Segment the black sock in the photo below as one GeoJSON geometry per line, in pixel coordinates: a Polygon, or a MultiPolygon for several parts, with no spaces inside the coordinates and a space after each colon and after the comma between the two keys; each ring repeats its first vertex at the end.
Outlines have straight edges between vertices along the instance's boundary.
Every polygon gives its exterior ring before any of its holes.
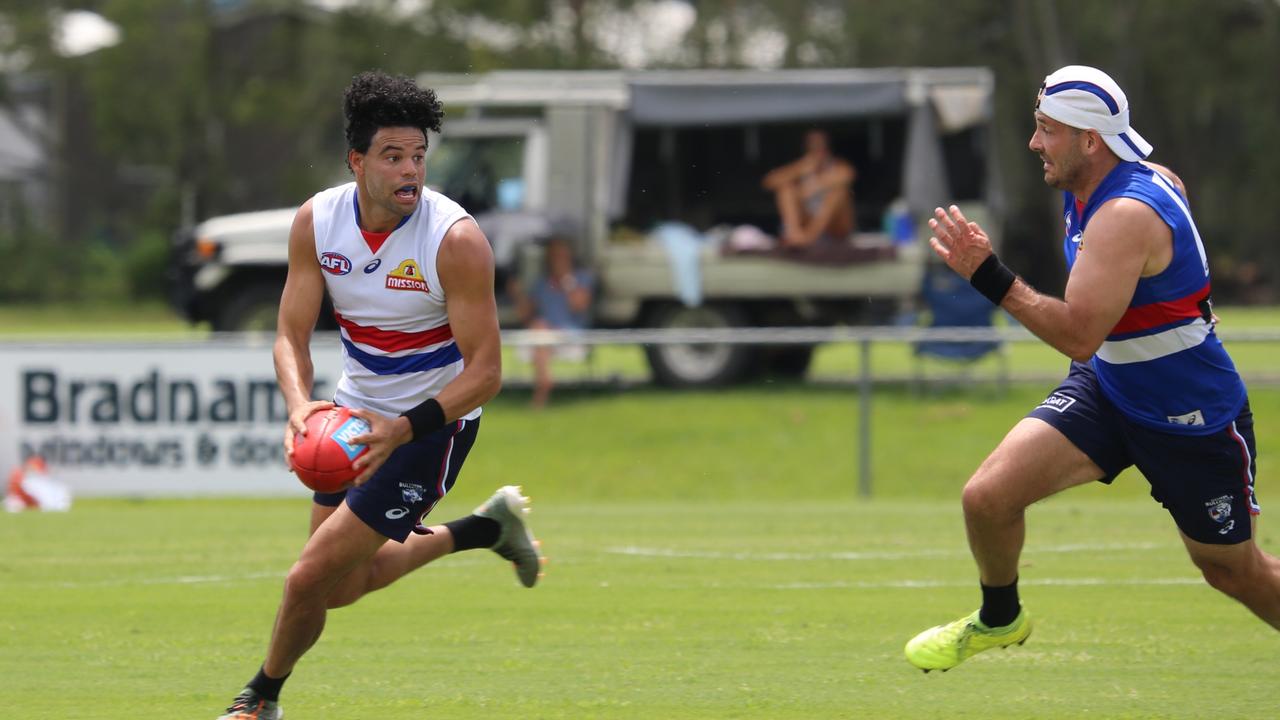
{"type": "Polygon", "coordinates": [[[265,670],[260,668],[259,672],[250,682],[247,687],[253,690],[259,697],[272,702],[277,702],[282,686],[291,673],[279,678],[272,678],[266,675],[265,670]]]}
{"type": "Polygon", "coordinates": [[[466,550],[492,547],[498,540],[500,532],[500,526],[498,522],[489,518],[478,516],[473,514],[444,524],[451,532],[454,542],[454,552],[466,550]]]}
{"type": "Polygon", "coordinates": [[[983,600],[979,615],[979,619],[982,624],[990,628],[1002,627],[1011,624],[1019,614],[1020,606],[1017,588],[1017,578],[1008,586],[994,587],[981,584],[983,600]]]}

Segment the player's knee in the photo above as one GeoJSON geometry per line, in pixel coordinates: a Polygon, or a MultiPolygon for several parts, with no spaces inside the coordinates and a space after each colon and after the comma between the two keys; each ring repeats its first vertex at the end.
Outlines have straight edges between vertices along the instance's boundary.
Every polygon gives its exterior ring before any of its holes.
{"type": "Polygon", "coordinates": [[[1229,596],[1238,598],[1247,592],[1255,583],[1247,563],[1228,564],[1212,560],[1192,558],[1205,580],[1213,588],[1229,596]]]}
{"type": "Polygon", "coordinates": [[[285,585],[285,597],[294,599],[313,596],[322,586],[324,579],[312,564],[300,560],[291,567],[286,576],[285,585]]]}
{"type": "Polygon", "coordinates": [[[989,517],[996,517],[1009,513],[1007,496],[997,490],[993,483],[987,482],[980,476],[975,476],[965,486],[962,493],[962,505],[966,516],[989,517]]]}
{"type": "Polygon", "coordinates": [[[1223,566],[1205,564],[1199,566],[1204,579],[1213,588],[1233,597],[1237,595],[1239,586],[1238,574],[1223,566]]]}

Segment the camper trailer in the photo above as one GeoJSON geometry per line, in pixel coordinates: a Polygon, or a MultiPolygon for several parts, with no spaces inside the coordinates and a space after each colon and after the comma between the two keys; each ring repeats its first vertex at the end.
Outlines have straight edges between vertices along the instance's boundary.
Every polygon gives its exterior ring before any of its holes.
{"type": "MultiPolygon", "coordinates": [[[[442,137],[432,139],[427,161],[427,184],[457,200],[472,213],[494,246],[500,294],[509,278],[538,272],[542,240],[553,234],[569,238],[579,259],[598,278],[593,324],[613,328],[812,326],[885,322],[918,296],[929,252],[923,222],[935,205],[954,202],[994,229],[990,127],[994,77],[984,68],[890,68],[763,71],[513,71],[474,75],[424,74],[418,82],[435,89],[447,108],[442,137]],[[760,185],[765,173],[800,156],[804,134],[814,128],[827,132],[834,153],[855,165],[855,231],[837,251],[795,252],[737,240],[777,236],[781,222],[772,195],[760,185]]],[[[286,268],[287,232],[293,211],[281,210],[212,218],[193,229],[179,247],[181,303],[191,317],[228,331],[271,324],[286,268]]],[[[646,351],[656,379],[671,385],[721,384],[742,378],[766,364],[776,372],[804,372],[813,348],[707,344],[651,346],[646,351]]]]}

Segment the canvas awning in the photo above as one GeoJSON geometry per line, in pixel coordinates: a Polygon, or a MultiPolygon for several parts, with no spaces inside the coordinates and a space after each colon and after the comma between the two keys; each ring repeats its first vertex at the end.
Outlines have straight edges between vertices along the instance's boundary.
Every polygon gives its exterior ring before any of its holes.
{"type": "Polygon", "coordinates": [[[900,114],[907,109],[905,86],[901,81],[878,81],[854,84],[832,82],[723,84],[677,84],[636,81],[631,83],[630,121],[637,126],[700,126],[840,118],[900,114]]]}

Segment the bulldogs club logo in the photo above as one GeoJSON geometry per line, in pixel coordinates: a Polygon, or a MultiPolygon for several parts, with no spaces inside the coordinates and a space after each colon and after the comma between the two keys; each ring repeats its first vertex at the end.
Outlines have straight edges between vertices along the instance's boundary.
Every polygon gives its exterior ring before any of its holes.
{"type": "Polygon", "coordinates": [[[1205,504],[1210,518],[1216,522],[1221,523],[1225,522],[1231,516],[1232,510],[1232,498],[1228,495],[1224,495],[1206,502],[1205,504]]]}
{"type": "Polygon", "coordinates": [[[1230,495],[1225,495],[1204,502],[1210,519],[1222,526],[1217,533],[1223,535],[1227,534],[1234,528],[1235,520],[1231,518],[1232,512],[1232,499],[1230,495]]]}
{"type": "Polygon", "coordinates": [[[1167,416],[1167,421],[1173,424],[1181,425],[1204,426],[1205,422],[1203,414],[1201,410],[1198,409],[1182,415],[1172,416],[1167,416]]]}
{"type": "Polygon", "coordinates": [[[386,276],[385,288],[395,290],[408,290],[412,291],[429,292],[427,284],[417,263],[411,259],[405,259],[397,267],[386,276]]]}
{"type": "Polygon", "coordinates": [[[410,483],[399,483],[403,501],[407,503],[413,503],[422,502],[426,497],[424,486],[410,483]]]}
{"type": "Polygon", "coordinates": [[[350,260],[342,254],[334,252],[324,252],[319,260],[322,269],[331,274],[339,276],[345,275],[351,272],[352,264],[350,260]]]}

